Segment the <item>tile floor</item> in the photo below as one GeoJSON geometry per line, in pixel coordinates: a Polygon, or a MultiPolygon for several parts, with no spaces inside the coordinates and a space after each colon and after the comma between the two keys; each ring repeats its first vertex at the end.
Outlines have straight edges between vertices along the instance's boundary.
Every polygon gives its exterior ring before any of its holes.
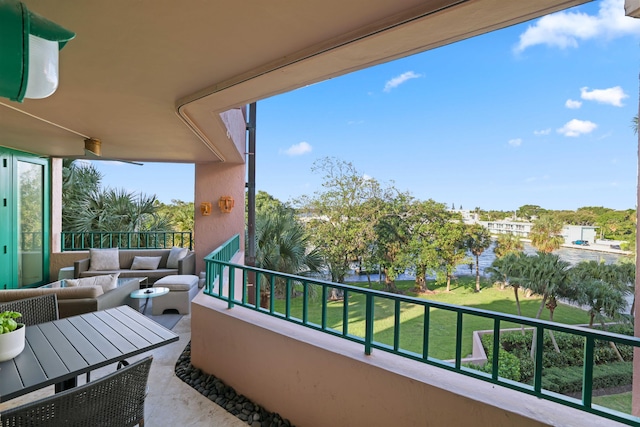
{"type": "MultiPolygon", "coordinates": [[[[143,354],[129,361],[132,361],[152,353],[154,357],[148,383],[149,389],[145,405],[145,425],[150,427],[159,426],[210,426],[223,427],[246,426],[246,424],[200,394],[176,377],[174,370],[176,360],[190,340],[190,315],[185,315],[172,330],[180,336],[179,341],[143,354]]],[[[44,397],[53,393],[53,385],[18,398],[0,404],[0,412],[5,409],[44,397]]],[[[92,380],[115,370],[115,365],[102,368],[92,373],[92,380]]],[[[83,384],[83,376],[78,382],[83,384]]]]}

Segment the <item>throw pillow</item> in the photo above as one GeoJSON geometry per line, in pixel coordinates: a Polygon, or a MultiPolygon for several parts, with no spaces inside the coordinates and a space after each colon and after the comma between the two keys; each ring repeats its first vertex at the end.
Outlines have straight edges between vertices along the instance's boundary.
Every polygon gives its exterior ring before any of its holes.
{"type": "Polygon", "coordinates": [[[119,260],[119,255],[118,248],[112,248],[108,249],[90,249],[90,266],[89,270],[92,271],[119,270],[120,269],[119,260]]]}
{"type": "Polygon", "coordinates": [[[176,269],[178,268],[178,261],[184,258],[188,253],[188,248],[172,247],[167,260],[167,268],[176,269]]]}
{"type": "Polygon", "coordinates": [[[84,286],[97,286],[101,287],[104,293],[110,290],[117,288],[117,280],[120,274],[119,272],[114,274],[106,275],[89,277],[77,279],[65,279],[65,286],[69,287],[84,286]]]}
{"type": "Polygon", "coordinates": [[[161,260],[162,256],[153,257],[149,257],[135,256],[130,270],[153,270],[157,269],[161,260]]]}

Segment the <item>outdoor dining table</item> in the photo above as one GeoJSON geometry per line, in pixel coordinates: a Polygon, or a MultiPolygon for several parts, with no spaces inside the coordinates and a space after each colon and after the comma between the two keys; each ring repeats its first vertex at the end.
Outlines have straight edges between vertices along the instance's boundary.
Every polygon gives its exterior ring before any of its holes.
{"type": "Polygon", "coordinates": [[[0,363],[0,403],[56,383],[56,391],[72,386],[78,376],[179,340],[178,335],[128,306],[120,306],[115,308],[84,314],[26,327],[26,341],[24,350],[15,358],[0,363]]]}

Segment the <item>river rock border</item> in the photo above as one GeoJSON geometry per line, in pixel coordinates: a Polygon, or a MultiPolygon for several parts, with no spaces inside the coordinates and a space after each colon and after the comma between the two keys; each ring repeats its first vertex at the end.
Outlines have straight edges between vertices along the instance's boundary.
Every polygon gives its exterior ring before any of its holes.
{"type": "Polygon", "coordinates": [[[180,379],[213,402],[217,404],[239,419],[245,422],[252,427],[294,427],[289,420],[282,418],[279,414],[268,411],[259,405],[252,402],[244,396],[239,394],[231,387],[223,383],[221,380],[210,374],[205,373],[191,364],[190,341],[177,360],[175,367],[175,373],[180,379]]]}

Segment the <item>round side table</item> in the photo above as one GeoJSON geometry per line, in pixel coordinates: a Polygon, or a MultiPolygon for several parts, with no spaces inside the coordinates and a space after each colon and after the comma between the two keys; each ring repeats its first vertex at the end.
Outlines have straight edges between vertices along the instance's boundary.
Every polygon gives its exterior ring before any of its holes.
{"type": "Polygon", "coordinates": [[[136,299],[145,299],[142,314],[145,314],[149,299],[152,298],[164,295],[169,293],[169,288],[163,287],[151,287],[153,288],[139,289],[131,292],[130,297],[136,299]]]}

